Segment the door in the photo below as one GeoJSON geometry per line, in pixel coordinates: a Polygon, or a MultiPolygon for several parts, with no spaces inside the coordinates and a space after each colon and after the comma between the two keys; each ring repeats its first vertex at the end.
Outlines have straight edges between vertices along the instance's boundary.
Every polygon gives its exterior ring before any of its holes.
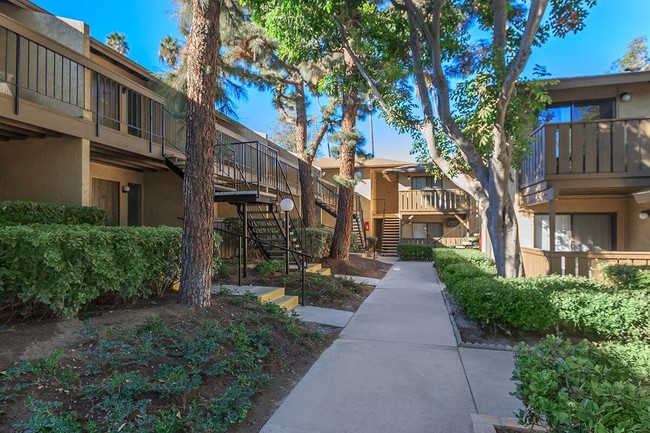
{"type": "Polygon", "coordinates": [[[128,184],[129,189],[128,194],[128,219],[127,224],[130,226],[142,226],[142,185],[131,183],[128,184]]]}
{"type": "Polygon", "coordinates": [[[119,225],[119,182],[93,178],[93,206],[95,206],[105,210],[109,213],[109,224],[114,225],[119,225]]]}

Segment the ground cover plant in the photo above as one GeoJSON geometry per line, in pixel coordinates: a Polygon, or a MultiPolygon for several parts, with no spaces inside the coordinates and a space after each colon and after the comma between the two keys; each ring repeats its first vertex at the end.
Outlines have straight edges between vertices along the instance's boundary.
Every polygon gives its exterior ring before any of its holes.
{"type": "Polygon", "coordinates": [[[222,432],[245,419],[256,397],[280,372],[297,368],[294,359],[324,344],[321,337],[274,305],[258,303],[253,297],[218,297],[219,304],[202,311],[187,310],[180,306],[158,311],[143,322],[129,327],[85,327],[78,341],[43,358],[19,363],[0,373],[0,431],[33,432],[222,432]]]}

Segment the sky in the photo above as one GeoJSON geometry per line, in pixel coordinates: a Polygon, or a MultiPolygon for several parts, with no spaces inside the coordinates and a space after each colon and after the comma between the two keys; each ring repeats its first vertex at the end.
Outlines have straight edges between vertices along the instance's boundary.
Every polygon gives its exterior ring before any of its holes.
{"type": "MultiPolygon", "coordinates": [[[[544,65],[553,77],[561,77],[602,74],[608,72],[613,62],[622,55],[628,43],[636,36],[650,36],[648,21],[650,14],[650,0],[598,0],[586,21],[586,28],[581,32],[562,39],[553,38],[542,47],[534,49],[526,71],[531,71],[534,64],[544,65]]],[[[154,72],[161,72],[163,68],[157,54],[160,40],[169,34],[178,35],[171,0],[114,0],[110,2],[71,0],[31,0],[55,15],[83,21],[90,26],[90,35],[103,42],[107,35],[116,31],[125,34],[130,48],[128,57],[154,72]]],[[[271,104],[271,95],[250,88],[247,99],[236,102],[237,120],[256,131],[270,134],[278,114],[271,104]]],[[[376,115],[374,121],[375,156],[379,158],[394,159],[407,162],[414,161],[414,156],[409,154],[411,147],[411,138],[407,135],[399,135],[376,115]]],[[[359,131],[367,137],[369,130],[367,120],[358,124],[359,131]]],[[[366,151],[370,150],[366,144],[366,151]]]]}

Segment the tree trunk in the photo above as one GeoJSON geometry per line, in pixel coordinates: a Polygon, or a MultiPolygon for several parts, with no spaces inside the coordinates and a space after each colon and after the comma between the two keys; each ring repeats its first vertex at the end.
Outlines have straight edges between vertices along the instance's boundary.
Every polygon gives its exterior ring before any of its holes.
{"type": "MultiPolygon", "coordinates": [[[[344,89],[342,101],[342,111],[341,132],[339,176],[344,183],[339,184],[339,197],[337,211],[337,215],[330,253],[330,258],[348,259],[351,241],[354,204],[354,187],[353,183],[357,140],[356,126],[358,103],[358,95],[355,89],[344,89]]],[[[346,50],[344,56],[349,75],[355,66],[346,50]]]]}
{"type": "Polygon", "coordinates": [[[307,108],[305,91],[304,86],[301,81],[296,80],[295,88],[296,92],[295,98],[296,104],[296,119],[295,123],[296,131],[296,150],[299,160],[299,176],[301,191],[301,207],[303,222],[306,227],[316,227],[316,208],[313,184],[313,180],[311,175],[312,165],[307,155],[307,108]]]}
{"type": "Polygon", "coordinates": [[[304,160],[299,159],[299,175],[301,190],[301,206],[302,216],[305,227],[317,227],[315,197],[312,173],[312,165],[304,160]]]}
{"type": "Polygon", "coordinates": [[[218,55],[220,47],[219,20],[220,2],[216,0],[205,1],[193,0],[192,21],[189,39],[186,47],[188,67],[187,80],[187,105],[186,126],[187,130],[186,163],[183,185],[184,201],[184,218],[181,254],[180,303],[203,307],[210,305],[213,244],[213,211],[214,193],[213,174],[214,170],[215,100],[217,80],[218,55]]]}

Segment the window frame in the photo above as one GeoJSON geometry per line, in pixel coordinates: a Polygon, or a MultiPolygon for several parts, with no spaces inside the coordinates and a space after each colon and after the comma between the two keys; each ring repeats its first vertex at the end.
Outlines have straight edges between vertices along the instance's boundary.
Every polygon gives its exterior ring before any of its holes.
{"type": "Polygon", "coordinates": [[[609,120],[617,118],[617,98],[613,97],[608,97],[606,98],[583,99],[558,102],[552,103],[541,112],[539,113],[538,117],[547,110],[555,108],[568,107],[570,111],[570,121],[556,121],[552,120],[547,122],[538,121],[540,125],[558,123],[571,123],[585,121],[590,121],[588,120],[575,120],[573,116],[576,106],[581,105],[592,104],[599,103],[602,116],[602,108],[604,103],[611,103],[611,117],[601,117],[596,120],[609,120]]]}

